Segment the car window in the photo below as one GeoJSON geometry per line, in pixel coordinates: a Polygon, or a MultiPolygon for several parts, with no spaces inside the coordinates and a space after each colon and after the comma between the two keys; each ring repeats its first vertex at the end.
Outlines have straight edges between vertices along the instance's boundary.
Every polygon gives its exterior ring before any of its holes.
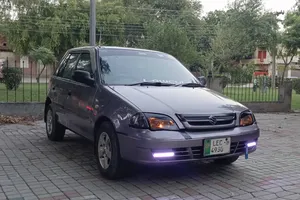
{"type": "Polygon", "coordinates": [[[56,76],[62,77],[63,71],[70,55],[71,54],[68,54],[65,59],[63,59],[58,68],[56,72],[56,76]]]}
{"type": "Polygon", "coordinates": [[[78,63],[76,67],[76,70],[83,70],[88,72],[92,74],[91,61],[90,54],[88,53],[82,53],[80,56],[78,63]]]}
{"type": "Polygon", "coordinates": [[[71,53],[67,61],[66,65],[63,70],[62,75],[63,78],[72,79],[73,72],[74,72],[77,61],[78,58],[80,54],[75,53],[71,53]]]}
{"type": "Polygon", "coordinates": [[[122,50],[107,49],[100,50],[101,71],[105,84],[131,84],[146,81],[155,82],[159,82],[175,84],[185,83],[198,82],[196,78],[174,57],[164,53],[153,52],[133,50],[122,50]]]}

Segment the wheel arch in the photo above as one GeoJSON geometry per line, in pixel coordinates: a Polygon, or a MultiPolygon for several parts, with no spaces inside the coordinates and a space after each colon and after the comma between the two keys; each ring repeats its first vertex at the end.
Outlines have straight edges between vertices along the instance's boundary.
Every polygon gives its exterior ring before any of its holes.
{"type": "MultiPolygon", "coordinates": [[[[93,135],[94,139],[94,145],[95,147],[97,140],[96,142],[97,138],[97,132],[100,127],[102,123],[106,122],[110,123],[113,128],[115,132],[115,134],[117,134],[116,132],[116,128],[114,124],[110,118],[106,116],[99,116],[95,123],[94,128],[94,134],[93,132],[94,136],[93,135]]],[[[117,139],[118,144],[119,146],[119,142],[117,139]]]]}
{"type": "Polygon", "coordinates": [[[94,143],[96,140],[97,132],[103,122],[109,122],[112,126],[115,132],[116,130],[116,128],[114,124],[110,118],[106,116],[103,115],[99,117],[98,118],[95,123],[94,128],[94,143]]]}

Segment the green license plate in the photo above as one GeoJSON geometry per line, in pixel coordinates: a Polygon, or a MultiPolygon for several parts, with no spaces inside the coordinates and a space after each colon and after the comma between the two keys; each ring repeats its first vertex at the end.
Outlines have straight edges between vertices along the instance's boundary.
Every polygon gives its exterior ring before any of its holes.
{"type": "Polygon", "coordinates": [[[204,140],[204,156],[207,156],[218,155],[230,153],[231,138],[229,137],[225,138],[209,139],[204,140]]]}

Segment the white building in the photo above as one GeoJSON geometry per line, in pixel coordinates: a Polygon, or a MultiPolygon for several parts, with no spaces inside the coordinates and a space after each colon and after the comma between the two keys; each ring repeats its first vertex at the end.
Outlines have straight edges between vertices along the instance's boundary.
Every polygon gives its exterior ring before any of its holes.
{"type": "MultiPolygon", "coordinates": [[[[255,52],[252,59],[251,60],[257,66],[255,74],[256,75],[266,74],[270,76],[272,75],[272,58],[270,54],[267,50],[258,48],[255,52]]],[[[298,56],[299,55],[295,56],[290,64],[287,69],[285,75],[286,78],[300,78],[300,70],[299,61],[300,57],[298,56]]],[[[284,62],[281,57],[277,57],[276,62],[276,75],[278,76],[282,76],[284,66],[284,62]]],[[[290,59],[292,58],[288,58],[288,62],[290,59]]]]}

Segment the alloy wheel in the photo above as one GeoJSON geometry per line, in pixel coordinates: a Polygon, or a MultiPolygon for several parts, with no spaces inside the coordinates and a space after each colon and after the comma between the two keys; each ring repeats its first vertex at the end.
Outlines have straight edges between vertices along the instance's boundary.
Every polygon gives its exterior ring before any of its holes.
{"type": "Polygon", "coordinates": [[[111,145],[111,141],[107,133],[106,132],[102,132],[99,137],[98,146],[98,152],[99,160],[100,164],[103,169],[107,169],[110,166],[112,154],[111,145]]]}

